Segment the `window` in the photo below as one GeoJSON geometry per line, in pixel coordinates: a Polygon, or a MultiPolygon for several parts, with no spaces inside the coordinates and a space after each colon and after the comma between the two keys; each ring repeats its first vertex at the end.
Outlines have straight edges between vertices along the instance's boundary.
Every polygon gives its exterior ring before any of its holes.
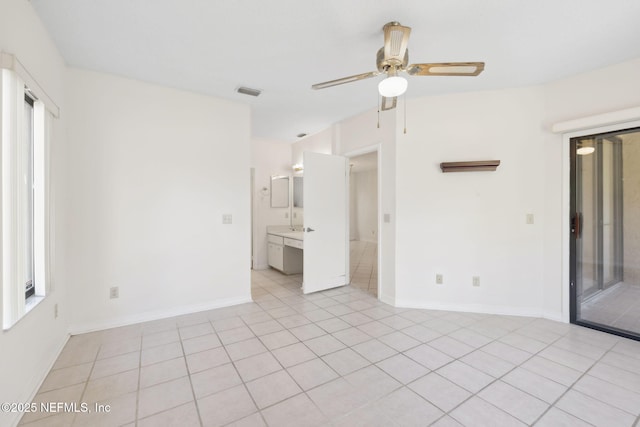
{"type": "Polygon", "coordinates": [[[1,197],[0,201],[1,275],[2,302],[1,307],[3,329],[9,329],[44,298],[50,287],[49,260],[50,256],[48,232],[49,224],[47,183],[48,163],[48,128],[52,118],[58,116],[57,108],[14,56],[0,52],[0,114],[1,170],[0,179],[1,197]]]}
{"type": "Polygon", "coordinates": [[[24,179],[19,183],[24,186],[21,191],[25,196],[26,202],[26,206],[24,214],[26,223],[24,237],[24,255],[25,259],[24,266],[25,294],[25,299],[35,295],[34,272],[34,164],[33,111],[34,101],[29,94],[25,91],[24,112],[24,137],[21,143],[25,145],[25,154],[23,162],[24,179]]]}

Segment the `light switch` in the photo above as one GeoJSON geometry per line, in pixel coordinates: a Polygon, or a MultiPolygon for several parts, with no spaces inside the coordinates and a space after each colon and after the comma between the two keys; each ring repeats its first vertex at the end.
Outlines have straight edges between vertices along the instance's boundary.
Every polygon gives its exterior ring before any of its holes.
{"type": "Polygon", "coordinates": [[[528,214],[526,214],[526,224],[534,224],[534,214],[530,213],[528,214]]]}
{"type": "Polygon", "coordinates": [[[390,215],[391,214],[385,213],[383,217],[385,223],[389,223],[391,222],[390,215]]]}
{"type": "Polygon", "coordinates": [[[222,223],[225,224],[232,224],[232,215],[230,214],[223,214],[222,219],[222,223]]]}

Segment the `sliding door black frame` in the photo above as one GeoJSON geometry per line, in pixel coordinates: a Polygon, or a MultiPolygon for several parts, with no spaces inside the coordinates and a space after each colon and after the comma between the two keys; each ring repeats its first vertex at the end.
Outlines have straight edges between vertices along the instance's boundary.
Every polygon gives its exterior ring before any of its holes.
{"type": "MultiPolygon", "coordinates": [[[[578,176],[580,161],[577,151],[579,140],[590,138],[594,140],[598,158],[595,170],[597,174],[596,192],[598,215],[598,219],[602,219],[602,169],[602,139],[608,139],[614,143],[613,159],[615,173],[613,185],[614,199],[622,201],[623,188],[622,171],[623,166],[622,147],[622,141],[617,135],[633,132],[640,132],[640,128],[634,128],[594,135],[586,135],[570,139],[570,263],[569,267],[570,279],[570,322],[574,324],[597,330],[640,341],[640,334],[603,324],[588,321],[578,318],[578,282],[580,273],[578,267],[578,245],[582,230],[582,215],[578,208],[578,194],[580,190],[578,176]]],[[[613,204],[613,232],[617,235],[614,247],[614,274],[617,280],[623,280],[623,240],[622,226],[623,222],[622,202],[613,204]]],[[[614,283],[603,283],[604,273],[602,263],[598,262],[597,279],[599,288],[606,288],[614,283]]],[[[602,227],[598,226],[597,247],[598,256],[601,256],[603,242],[602,227]]]]}

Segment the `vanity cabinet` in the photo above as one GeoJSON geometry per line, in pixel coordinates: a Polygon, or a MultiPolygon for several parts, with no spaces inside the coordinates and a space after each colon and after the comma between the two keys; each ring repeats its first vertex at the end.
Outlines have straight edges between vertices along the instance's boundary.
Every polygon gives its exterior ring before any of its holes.
{"type": "Polygon", "coordinates": [[[283,237],[268,234],[268,264],[272,267],[281,271],[285,270],[284,269],[284,244],[283,237]]]}
{"type": "Polygon", "coordinates": [[[295,274],[302,273],[303,267],[303,241],[274,234],[268,234],[268,265],[286,274],[295,274]]]}

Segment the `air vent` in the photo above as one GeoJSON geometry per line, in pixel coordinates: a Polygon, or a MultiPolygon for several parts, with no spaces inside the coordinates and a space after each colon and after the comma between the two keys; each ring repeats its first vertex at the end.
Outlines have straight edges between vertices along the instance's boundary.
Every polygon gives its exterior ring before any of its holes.
{"type": "Polygon", "coordinates": [[[244,87],[240,87],[236,89],[236,92],[247,95],[256,97],[260,95],[262,91],[261,90],[244,87]]]}
{"type": "Polygon", "coordinates": [[[296,135],[298,136],[296,137],[301,138],[307,136],[307,134],[305,133],[300,133],[296,135]]]}

